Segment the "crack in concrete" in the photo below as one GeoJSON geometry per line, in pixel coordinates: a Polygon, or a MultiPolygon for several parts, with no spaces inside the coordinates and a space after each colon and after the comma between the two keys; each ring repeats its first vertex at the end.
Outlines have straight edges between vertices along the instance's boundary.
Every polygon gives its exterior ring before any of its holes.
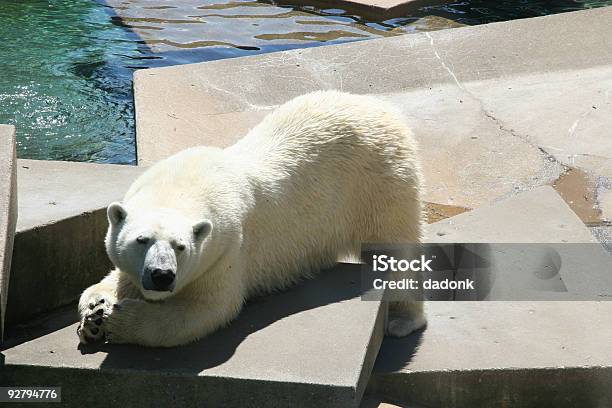
{"type": "Polygon", "coordinates": [[[568,130],[568,135],[569,137],[573,137],[575,134],[575,132],[582,118],[579,118],[575,120],[568,130]]]}
{"type": "Polygon", "coordinates": [[[563,169],[567,169],[567,167],[551,154],[543,148],[532,142],[531,138],[527,135],[522,135],[511,128],[509,128],[500,120],[485,108],[484,102],[465,87],[463,85],[459,80],[456,74],[449,67],[439,53],[435,44],[433,36],[429,33],[425,31],[425,35],[429,40],[430,46],[437,60],[439,60],[441,65],[449,74],[459,89],[468,97],[475,101],[479,105],[480,111],[483,115],[494,122],[500,130],[514,137],[518,138],[530,146],[539,150],[543,155],[545,159],[552,163],[559,165],[563,169]]]}
{"type": "Polygon", "coordinates": [[[558,160],[555,156],[548,152],[545,148],[533,143],[528,135],[522,135],[513,129],[508,127],[500,120],[491,113],[484,108],[484,105],[480,99],[476,99],[481,103],[481,111],[485,116],[491,120],[497,125],[500,130],[514,137],[518,138],[532,147],[539,150],[546,160],[552,163],[559,165],[565,172],[568,167],[558,160]]]}
{"type": "Polygon", "coordinates": [[[444,60],[440,55],[435,45],[434,39],[430,33],[426,32],[425,35],[430,41],[430,46],[435,56],[440,62],[441,66],[447,71],[459,89],[467,96],[478,103],[481,113],[486,117],[493,121],[498,127],[502,131],[520,139],[529,145],[539,150],[544,153],[546,157],[552,161],[558,162],[559,161],[542,148],[533,144],[528,136],[523,136],[511,128],[507,128],[503,123],[490,112],[485,109],[484,102],[470,91],[464,87],[462,83],[459,80],[457,76],[448,66],[444,60]]]}
{"type": "Polygon", "coordinates": [[[440,55],[438,52],[433,38],[429,32],[425,32],[426,37],[430,40],[430,46],[435,56],[440,62],[442,66],[450,75],[453,79],[456,84],[460,89],[465,91],[464,87],[463,86],[460,82],[455,74],[448,66],[444,60],[440,55]]]}

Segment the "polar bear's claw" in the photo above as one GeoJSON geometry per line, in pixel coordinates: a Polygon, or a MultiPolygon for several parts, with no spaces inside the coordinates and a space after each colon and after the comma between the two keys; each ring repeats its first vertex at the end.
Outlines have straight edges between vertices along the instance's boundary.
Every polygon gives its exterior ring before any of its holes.
{"type": "Polygon", "coordinates": [[[77,333],[82,344],[87,344],[99,341],[104,339],[106,335],[105,325],[105,321],[112,311],[112,303],[103,297],[101,296],[95,296],[88,304],[88,309],[84,314],[77,330],[77,333]]]}

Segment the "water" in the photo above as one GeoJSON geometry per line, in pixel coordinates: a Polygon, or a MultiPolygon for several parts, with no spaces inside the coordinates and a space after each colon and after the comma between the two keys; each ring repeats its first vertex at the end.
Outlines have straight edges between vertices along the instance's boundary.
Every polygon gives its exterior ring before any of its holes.
{"type": "Polygon", "coordinates": [[[359,40],[406,33],[544,15],[612,4],[612,0],[596,1],[497,1],[472,0],[425,8],[410,16],[384,21],[368,21],[336,9],[321,10],[309,7],[278,6],[247,0],[143,0],[98,2],[93,0],[0,0],[0,123],[16,124],[18,134],[18,156],[25,158],[135,164],[134,121],[131,78],[134,70],[160,66],[212,60],[288,49],[359,40]]]}
{"type": "Polygon", "coordinates": [[[51,1],[0,1],[0,123],[16,124],[18,134],[18,156],[26,158],[125,163],[133,163],[135,159],[133,109],[131,86],[132,69],[146,66],[136,59],[141,54],[138,43],[131,39],[126,31],[113,25],[104,7],[89,0],[51,1]]]}

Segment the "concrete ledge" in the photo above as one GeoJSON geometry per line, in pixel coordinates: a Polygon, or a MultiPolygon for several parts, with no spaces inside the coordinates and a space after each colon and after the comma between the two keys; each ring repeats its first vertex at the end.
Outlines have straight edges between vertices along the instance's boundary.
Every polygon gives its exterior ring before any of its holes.
{"type": "MultiPolygon", "coordinates": [[[[610,406],[612,402],[612,390],[608,385],[612,379],[612,327],[610,321],[612,302],[556,301],[536,301],[502,302],[483,301],[479,302],[427,302],[429,322],[425,330],[403,339],[386,338],[379,354],[368,392],[395,400],[431,407],[467,408],[497,406],[528,407],[551,406],[568,408],[610,406]]],[[[551,187],[542,187],[500,202],[428,226],[428,242],[463,242],[550,243],[575,242],[591,243],[594,237],[551,187]]],[[[575,276],[564,276],[569,290],[591,280],[597,282],[599,277],[610,282],[610,270],[592,270],[577,267],[575,276]]],[[[511,274],[520,264],[508,269],[511,274]]]]}
{"type": "Polygon", "coordinates": [[[563,368],[548,368],[501,370],[444,371],[421,372],[402,377],[396,376],[375,375],[369,386],[368,392],[374,392],[387,398],[411,402],[409,407],[417,406],[414,401],[418,401],[420,407],[442,407],[465,408],[507,406],[515,408],[551,407],[562,408],[591,407],[606,407],[612,405],[612,396],[609,390],[609,385],[612,381],[612,367],[567,367],[563,368]]]}
{"type": "Polygon", "coordinates": [[[17,220],[17,185],[16,162],[16,150],[15,127],[6,125],[0,125],[0,342],[4,334],[4,321],[6,313],[7,299],[14,237],[17,220]]]}
{"type": "Polygon", "coordinates": [[[257,118],[252,119],[246,114],[257,115],[301,94],[320,89],[341,89],[348,92],[384,94],[431,87],[437,84],[474,81],[564,70],[577,70],[612,64],[612,46],[601,34],[608,31],[612,17],[612,6],[593,10],[447,30],[275,53],[202,63],[137,71],[135,75],[135,90],[139,160],[141,164],[151,163],[195,143],[226,147],[242,135],[257,118]]]}
{"type": "Polygon", "coordinates": [[[74,301],[84,288],[100,279],[111,267],[106,255],[103,242],[107,226],[105,207],[112,201],[120,200],[132,181],[144,169],[131,166],[103,165],[84,163],[18,160],[17,169],[19,180],[19,217],[13,253],[6,318],[8,327],[25,321],[37,315],[74,301]]]}
{"type": "Polygon", "coordinates": [[[609,386],[612,376],[612,352],[609,346],[612,336],[609,317],[612,312],[612,302],[571,302],[434,302],[428,304],[429,324],[426,330],[404,339],[385,339],[367,391],[394,400],[430,407],[444,407],[465,408],[494,406],[531,407],[550,406],[570,408],[612,406],[612,390],[609,386]]]}
{"type": "Polygon", "coordinates": [[[612,80],[612,46],[602,33],[609,33],[612,19],[612,6],[586,11],[447,30],[218,61],[139,71],[135,75],[135,91],[139,160],[141,164],[152,163],[186,147],[201,144],[225,147],[236,141],[275,107],[298,95],[320,89],[336,89],[363,94],[375,94],[397,105],[411,124],[420,143],[428,189],[426,199],[434,203],[473,208],[539,185],[552,184],[568,165],[580,167],[597,176],[612,175],[612,147],[608,137],[612,107],[606,96],[612,80]]]}
{"type": "Polygon", "coordinates": [[[427,242],[444,243],[458,242],[481,243],[597,243],[596,239],[584,224],[555,191],[552,187],[543,186],[520,194],[432,224],[426,226],[426,238],[427,242]]]}
{"type": "Polygon", "coordinates": [[[201,405],[231,407],[358,407],[382,340],[385,308],[378,302],[361,302],[360,265],[343,264],[289,291],[250,302],[234,323],[203,340],[187,346],[169,349],[149,349],[130,346],[104,345],[77,348],[76,324],[50,330],[49,319],[40,324],[49,334],[18,345],[8,343],[10,348],[4,350],[5,366],[0,373],[0,383],[8,385],[52,384],[62,386],[63,405],[73,407],[96,406],[102,394],[110,404],[134,407],[196,406],[201,405]]]}

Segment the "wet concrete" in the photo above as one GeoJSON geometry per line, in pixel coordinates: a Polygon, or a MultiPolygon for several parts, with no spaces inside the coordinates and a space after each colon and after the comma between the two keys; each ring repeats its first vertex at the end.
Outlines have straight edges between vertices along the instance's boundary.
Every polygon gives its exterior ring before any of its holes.
{"type": "MultiPolygon", "coordinates": [[[[119,0],[106,1],[117,15],[114,19],[115,23],[130,29],[135,33],[157,54],[182,52],[186,55],[206,48],[230,47],[224,52],[231,57],[231,47],[236,50],[236,56],[241,54],[239,49],[254,51],[273,51],[273,46],[294,45],[308,46],[323,42],[346,41],[397,35],[407,30],[427,27],[427,21],[415,21],[401,26],[393,22],[383,25],[367,25],[358,18],[344,17],[341,9],[331,13],[320,12],[316,13],[296,8],[295,2],[288,6],[282,6],[274,2],[237,1],[221,0],[212,3],[200,0],[186,0],[174,1],[171,6],[161,0],[155,2],[140,0],[126,2],[119,0]]],[[[437,18],[435,27],[442,27],[443,18],[437,18]]],[[[449,27],[457,24],[449,20],[449,27]]]]}
{"type": "Polygon", "coordinates": [[[553,187],[582,221],[589,227],[605,225],[607,223],[602,216],[602,211],[598,208],[596,189],[596,181],[593,177],[583,170],[574,168],[568,168],[552,185],[553,187]]]}
{"type": "Polygon", "coordinates": [[[430,224],[448,218],[455,216],[470,210],[469,208],[459,206],[455,206],[426,202],[425,205],[426,222],[430,224]]]}

